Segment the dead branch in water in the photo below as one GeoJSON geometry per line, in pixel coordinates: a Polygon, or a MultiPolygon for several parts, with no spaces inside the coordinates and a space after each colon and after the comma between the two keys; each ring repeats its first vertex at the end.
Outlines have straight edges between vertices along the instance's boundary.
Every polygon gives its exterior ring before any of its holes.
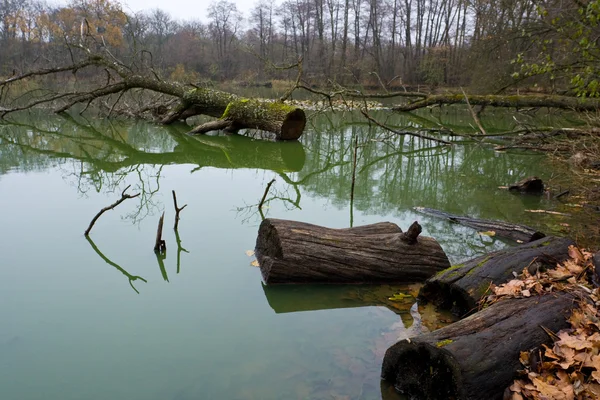
{"type": "Polygon", "coordinates": [[[86,237],[90,235],[89,234],[95,223],[102,214],[107,211],[113,209],[124,201],[132,198],[139,197],[140,193],[134,195],[130,195],[125,193],[131,185],[129,185],[122,191],[121,198],[114,203],[100,210],[100,211],[92,220],[89,225],[84,234],[86,237]]]}
{"type": "Polygon", "coordinates": [[[162,239],[162,234],[164,219],[164,211],[159,220],[157,231],[156,239],[155,243],[154,250],[157,254],[164,254],[166,251],[166,244],[165,240],[162,239]]]}
{"type": "Polygon", "coordinates": [[[178,207],[177,202],[176,194],[174,190],[172,190],[172,194],[174,203],[174,207],[176,212],[174,226],[173,230],[177,231],[178,227],[178,223],[180,219],[179,215],[182,210],[188,205],[186,204],[180,208],[178,207]]]}

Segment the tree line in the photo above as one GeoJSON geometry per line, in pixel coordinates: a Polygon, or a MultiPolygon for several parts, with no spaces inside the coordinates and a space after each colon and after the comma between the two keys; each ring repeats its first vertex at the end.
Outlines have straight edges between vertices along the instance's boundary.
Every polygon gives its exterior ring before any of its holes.
{"type": "Polygon", "coordinates": [[[193,18],[179,22],[160,8],[137,13],[126,13],[118,2],[111,0],[72,0],[65,6],[50,6],[42,0],[0,0],[0,75],[6,77],[37,67],[73,59],[73,46],[109,47],[115,58],[133,63],[142,61],[152,66],[152,70],[174,80],[261,82],[274,79],[294,79],[296,71],[285,67],[302,59],[303,78],[312,85],[356,84],[390,88],[408,85],[449,86],[467,86],[489,92],[502,89],[521,80],[556,90],[573,90],[592,95],[596,95],[598,55],[597,49],[599,0],[588,1],[528,0],[287,0],[277,6],[273,0],[258,0],[245,17],[230,0],[218,0],[209,6],[207,23],[193,18]]]}

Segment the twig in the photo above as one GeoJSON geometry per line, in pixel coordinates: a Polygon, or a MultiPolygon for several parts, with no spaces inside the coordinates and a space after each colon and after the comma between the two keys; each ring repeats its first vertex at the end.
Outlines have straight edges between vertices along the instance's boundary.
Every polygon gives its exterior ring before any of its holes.
{"type": "Polygon", "coordinates": [[[480,131],[482,135],[487,135],[487,134],[480,121],[478,117],[470,103],[468,97],[465,92],[461,86],[461,90],[463,94],[468,108],[472,116],[472,117],[480,131]]]}
{"type": "Polygon", "coordinates": [[[398,131],[391,128],[379,122],[370,116],[365,110],[361,110],[361,112],[369,121],[382,128],[388,131],[398,135],[408,135],[418,137],[424,139],[433,141],[449,145],[453,145],[453,143],[445,140],[433,137],[416,132],[408,131],[398,131]]]}
{"type": "Polygon", "coordinates": [[[84,234],[87,237],[98,218],[105,212],[109,210],[113,209],[124,201],[133,198],[138,197],[141,193],[136,194],[134,195],[130,195],[125,193],[131,185],[129,185],[122,191],[121,198],[111,205],[100,210],[92,220],[89,225],[84,234]]]}
{"type": "Polygon", "coordinates": [[[178,223],[180,219],[179,215],[182,210],[188,205],[186,204],[180,208],[178,207],[177,202],[176,194],[174,190],[172,190],[172,194],[174,203],[174,207],[176,212],[174,226],[173,230],[177,231],[178,227],[178,223]]]}
{"type": "Polygon", "coordinates": [[[160,254],[165,253],[166,251],[166,244],[165,240],[162,239],[162,234],[164,218],[164,211],[159,220],[157,231],[156,239],[154,249],[155,253],[160,254]]]}
{"type": "Polygon", "coordinates": [[[258,209],[261,210],[264,202],[266,198],[271,186],[275,181],[274,177],[269,183],[268,183],[262,198],[258,206],[258,209]]]}

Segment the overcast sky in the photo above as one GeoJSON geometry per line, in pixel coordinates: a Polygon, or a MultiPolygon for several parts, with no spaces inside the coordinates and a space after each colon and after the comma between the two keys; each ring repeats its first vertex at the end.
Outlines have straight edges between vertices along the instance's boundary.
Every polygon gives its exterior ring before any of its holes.
{"type": "MultiPolygon", "coordinates": [[[[144,10],[149,10],[159,8],[169,13],[172,18],[179,20],[199,20],[207,23],[208,7],[214,0],[170,0],[166,1],[154,0],[120,0],[125,12],[136,12],[144,10]]],[[[250,10],[256,2],[255,0],[228,0],[236,4],[238,10],[242,12],[245,18],[248,18],[250,10]]]]}

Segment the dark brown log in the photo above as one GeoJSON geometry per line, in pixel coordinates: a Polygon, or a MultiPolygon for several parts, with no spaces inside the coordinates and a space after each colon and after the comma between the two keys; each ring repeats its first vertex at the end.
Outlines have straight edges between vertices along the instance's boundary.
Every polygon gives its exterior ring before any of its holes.
{"type": "Polygon", "coordinates": [[[470,95],[467,97],[460,94],[441,94],[439,95],[430,95],[423,99],[406,104],[393,107],[393,111],[411,111],[435,105],[466,104],[466,98],[471,105],[498,107],[511,107],[515,108],[538,107],[547,107],[580,111],[596,111],[600,106],[600,100],[592,98],[587,98],[551,95],[470,95]]]}
{"type": "Polygon", "coordinates": [[[545,234],[525,225],[515,224],[494,220],[479,219],[451,214],[446,212],[434,209],[421,207],[413,207],[417,211],[429,215],[447,219],[453,222],[481,231],[494,231],[496,236],[507,238],[520,243],[533,241],[545,237],[545,234]]]}
{"type": "Polygon", "coordinates": [[[256,253],[265,284],[290,283],[372,283],[413,282],[422,281],[449,266],[448,258],[437,241],[430,237],[417,236],[420,228],[417,224],[404,235],[398,226],[392,223],[382,223],[346,229],[332,229],[301,222],[273,219],[266,219],[260,224],[256,247],[256,253]]]}
{"type": "Polygon", "coordinates": [[[486,293],[492,283],[498,285],[506,282],[514,278],[514,273],[519,274],[528,266],[531,273],[535,273],[537,268],[554,268],[557,262],[563,261],[569,258],[568,247],[576,244],[569,238],[546,237],[530,243],[505,249],[472,259],[462,264],[455,265],[427,280],[419,293],[419,298],[426,301],[430,301],[439,307],[452,310],[457,315],[466,315],[476,311],[477,304],[486,293]]]}
{"type": "Polygon", "coordinates": [[[531,350],[551,341],[544,328],[554,332],[569,327],[566,319],[575,302],[575,295],[561,292],[534,297],[502,300],[467,318],[436,331],[399,342],[388,349],[383,360],[382,378],[391,383],[401,392],[413,399],[426,400],[488,400],[501,399],[505,388],[515,379],[516,370],[520,368],[519,355],[521,351],[531,350]]]}
{"type": "Polygon", "coordinates": [[[509,191],[513,191],[522,193],[535,194],[543,194],[544,190],[544,186],[543,181],[539,178],[534,176],[532,177],[525,178],[516,183],[509,186],[509,191]]]}

